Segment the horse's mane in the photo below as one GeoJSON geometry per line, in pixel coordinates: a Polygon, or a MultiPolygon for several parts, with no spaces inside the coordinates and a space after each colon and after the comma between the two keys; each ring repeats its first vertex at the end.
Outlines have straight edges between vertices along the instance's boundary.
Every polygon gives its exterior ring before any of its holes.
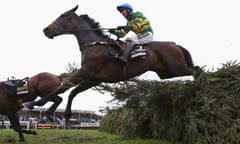
{"type": "Polygon", "coordinates": [[[98,35],[103,36],[105,36],[101,29],[101,27],[99,23],[100,22],[97,22],[93,19],[88,16],[89,15],[83,14],[85,15],[80,15],[80,17],[84,19],[94,30],[95,28],[95,31],[98,35]]]}
{"type": "Polygon", "coordinates": [[[79,16],[86,21],[92,28],[93,30],[94,28],[95,33],[104,38],[106,38],[107,41],[115,41],[108,36],[109,35],[105,35],[101,29],[101,27],[99,23],[100,22],[97,22],[93,19],[91,18],[86,14],[82,15],[79,16]]]}

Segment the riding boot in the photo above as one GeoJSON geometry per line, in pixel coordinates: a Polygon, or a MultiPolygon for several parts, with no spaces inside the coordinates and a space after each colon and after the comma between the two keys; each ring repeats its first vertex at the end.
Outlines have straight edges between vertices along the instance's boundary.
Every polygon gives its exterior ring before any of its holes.
{"type": "Polygon", "coordinates": [[[127,41],[126,43],[127,45],[125,49],[123,51],[123,55],[120,57],[119,57],[123,62],[127,63],[128,61],[129,55],[132,50],[134,47],[134,43],[131,41],[127,41]]]}

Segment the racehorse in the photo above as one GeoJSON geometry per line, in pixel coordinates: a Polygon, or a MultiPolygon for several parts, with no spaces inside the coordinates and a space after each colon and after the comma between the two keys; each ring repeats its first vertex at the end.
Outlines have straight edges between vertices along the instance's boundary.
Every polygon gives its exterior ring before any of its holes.
{"type": "MultiPolygon", "coordinates": [[[[111,54],[119,50],[119,47],[115,40],[112,39],[104,33],[106,29],[100,28],[100,25],[87,15],[77,15],[75,12],[79,5],[63,13],[52,23],[43,30],[44,34],[51,39],[59,35],[70,34],[74,35],[77,39],[81,54],[81,67],[76,74],[72,76],[69,80],[75,87],[71,92],[68,98],[68,102],[65,111],[66,122],[68,122],[71,114],[71,107],[73,99],[78,93],[104,82],[111,83],[128,80],[129,79],[142,74],[148,71],[154,71],[162,79],[171,78],[181,76],[192,75],[198,66],[194,66],[190,53],[183,47],[172,42],[161,42],[155,41],[142,46],[143,48],[147,50],[148,55],[144,58],[140,58],[132,60],[125,64],[119,60],[115,55],[111,54]]],[[[41,105],[55,94],[60,93],[72,87],[64,84],[60,86],[52,93],[38,101],[29,103],[28,106],[41,105]]]]}
{"type": "MultiPolygon", "coordinates": [[[[6,115],[10,121],[11,124],[13,128],[17,133],[18,131],[20,141],[25,141],[23,134],[23,133],[30,134],[38,134],[34,131],[21,129],[18,116],[17,113],[22,107],[23,109],[23,103],[25,102],[32,101],[38,97],[42,97],[53,91],[59,86],[61,82],[60,78],[56,75],[50,73],[44,72],[37,74],[27,79],[28,91],[28,93],[19,94],[10,92],[9,91],[8,89],[10,85],[5,82],[8,82],[12,80],[6,81],[4,81],[0,82],[0,114],[6,115]]],[[[57,107],[61,102],[62,98],[56,95],[50,98],[49,101],[51,101],[55,103],[47,110],[47,114],[49,119],[52,119],[53,114],[57,107]]],[[[11,86],[14,87],[14,85],[11,86]]]]}

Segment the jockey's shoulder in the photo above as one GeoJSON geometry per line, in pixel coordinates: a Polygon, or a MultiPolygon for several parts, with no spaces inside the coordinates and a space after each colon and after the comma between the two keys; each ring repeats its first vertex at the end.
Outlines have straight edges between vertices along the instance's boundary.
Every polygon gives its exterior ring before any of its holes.
{"type": "Polygon", "coordinates": [[[139,11],[135,11],[137,12],[132,12],[132,15],[135,17],[139,17],[143,16],[143,13],[139,11]]]}

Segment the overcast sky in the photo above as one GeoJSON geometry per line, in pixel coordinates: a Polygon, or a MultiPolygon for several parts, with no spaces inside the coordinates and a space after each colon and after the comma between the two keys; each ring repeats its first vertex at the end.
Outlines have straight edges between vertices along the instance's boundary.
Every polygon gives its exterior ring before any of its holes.
{"type": "MultiPolygon", "coordinates": [[[[208,69],[217,68],[228,61],[239,60],[240,39],[240,25],[239,16],[240,12],[239,5],[237,0],[152,0],[145,1],[137,0],[122,1],[106,0],[101,1],[93,0],[43,0],[39,1],[27,0],[16,1],[16,0],[3,1],[0,7],[0,37],[1,61],[0,59],[1,71],[0,80],[3,81],[12,76],[17,78],[21,78],[34,75],[40,72],[46,71],[56,74],[66,72],[66,68],[69,63],[80,63],[81,58],[76,39],[71,35],[65,35],[57,37],[52,40],[44,36],[42,30],[53,21],[61,14],[79,4],[77,14],[87,14],[92,18],[99,22],[102,27],[108,28],[126,24],[125,20],[116,9],[116,6],[125,2],[129,2],[133,7],[135,11],[142,11],[150,20],[153,27],[155,36],[153,40],[172,41],[181,45],[189,50],[196,65],[204,66],[208,69]]],[[[72,109],[98,110],[99,106],[106,106],[105,102],[112,98],[89,90],[78,95],[74,100],[72,109]]],[[[143,78],[161,80],[154,74],[148,73],[141,76],[143,78]]],[[[59,108],[65,108],[67,94],[63,94],[64,101],[59,108]]]]}

